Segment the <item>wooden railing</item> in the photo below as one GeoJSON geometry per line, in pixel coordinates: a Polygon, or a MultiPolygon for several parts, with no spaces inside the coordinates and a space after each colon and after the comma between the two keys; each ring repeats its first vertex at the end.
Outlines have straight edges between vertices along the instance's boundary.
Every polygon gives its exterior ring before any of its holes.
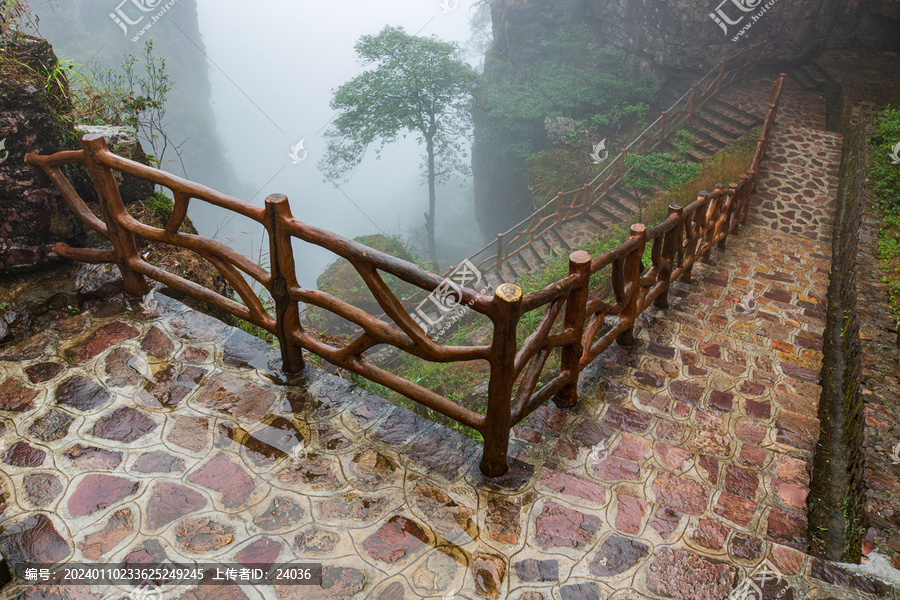
{"type": "Polygon", "coordinates": [[[61,256],[85,262],[118,264],[128,295],[148,293],[147,276],[269,331],[279,339],[284,371],[294,373],[304,369],[303,349],[312,352],[338,366],[383,385],[482,433],[485,443],[480,469],[489,478],[506,473],[510,429],[553,396],[560,407],[572,407],[577,399],[576,385],[580,371],[614,341],[626,346],[632,342],[636,317],[651,304],[664,308],[670,283],[678,279],[689,282],[695,259],[708,260],[714,244],[722,247],[746,215],[784,84],[783,74],[773,89],[771,104],[750,170],[737,182],[703,193],[688,207],[671,206],[667,220],[648,230],[641,224],[632,225],[629,241],[595,259],[580,251],[570,255],[570,275],[542,290],[523,295],[517,286],[503,283],[491,296],[452,283],[417,266],[293,218],[285,195],[269,195],[263,207],[254,206],[208,188],[110,153],[104,138],[94,133],[82,137],[82,149],[45,156],[27,154],[26,163],[42,168],[60,190],[67,204],[89,227],[110,241],[111,249],[77,249],[59,243],[54,250],[61,256]],[[483,360],[491,366],[486,415],[478,414],[419,384],[402,379],[366,359],[365,352],[382,343],[434,363],[483,360]],[[439,344],[420,328],[382,279],[386,273],[429,292],[440,289],[490,320],[494,328],[489,346],[451,346],[439,344]],[[296,282],[293,238],[328,249],[353,264],[389,320],[372,315],[324,291],[303,288],[296,282]],[[261,224],[269,236],[271,266],[268,271],[215,239],[179,232],[193,198],[230,210],[261,224]],[[135,237],[192,250],[209,262],[225,277],[241,301],[236,301],[146,262],[138,252],[135,237]],[[124,206],[115,179],[116,172],[150,181],[171,190],[175,207],[163,230],[135,220],[124,206]],[[305,330],[301,322],[299,302],[318,307],[356,324],[363,332],[346,347],[333,347],[305,330]],[[61,171],[62,165],[85,164],[95,184],[101,215],[94,215],[61,171]],[[543,310],[539,327],[519,346],[516,329],[524,314],[543,310]],[[561,350],[561,368],[538,390],[538,384],[551,352],[561,350]],[[609,276],[613,298],[591,297],[591,278],[609,276]],[[247,278],[267,289],[275,303],[274,314],[268,313],[247,278]],[[647,243],[652,244],[651,265],[642,273],[641,258],[647,243]]]}
{"type": "Polygon", "coordinates": [[[699,110],[724,87],[746,74],[762,57],[761,44],[752,44],[746,49],[729,57],[722,58],[719,65],[711,70],[702,78],[630,143],[619,151],[618,155],[592,180],[582,187],[559,193],[546,204],[508,229],[467,259],[478,268],[484,271],[494,271],[500,274],[506,263],[549,231],[571,221],[584,220],[591,209],[604,201],[626,172],[626,156],[633,154],[643,154],[654,151],[685,123],[690,124],[695,112],[699,110]]]}

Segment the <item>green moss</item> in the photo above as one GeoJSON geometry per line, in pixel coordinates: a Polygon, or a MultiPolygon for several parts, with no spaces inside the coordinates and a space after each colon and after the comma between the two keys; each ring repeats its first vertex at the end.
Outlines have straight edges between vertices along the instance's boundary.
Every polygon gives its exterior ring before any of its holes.
{"type": "Polygon", "coordinates": [[[150,214],[164,222],[171,214],[174,208],[174,203],[172,199],[160,192],[156,192],[142,201],[143,206],[150,214]]]}

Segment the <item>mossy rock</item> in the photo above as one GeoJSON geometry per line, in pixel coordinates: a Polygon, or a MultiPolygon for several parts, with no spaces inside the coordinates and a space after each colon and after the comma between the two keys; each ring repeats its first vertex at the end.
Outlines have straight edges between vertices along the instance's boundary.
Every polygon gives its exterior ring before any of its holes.
{"type": "MultiPolygon", "coordinates": [[[[349,261],[339,258],[330,264],[317,279],[317,288],[373,315],[380,315],[383,311],[368,288],[363,279],[349,261]]],[[[358,236],[354,241],[398,258],[419,264],[419,259],[415,252],[397,236],[386,236],[382,234],[358,236]]],[[[313,328],[323,333],[334,335],[347,334],[357,329],[355,325],[328,311],[311,306],[308,312],[309,321],[313,328]]],[[[403,300],[422,290],[391,275],[379,272],[382,278],[398,299],[403,300]]]]}

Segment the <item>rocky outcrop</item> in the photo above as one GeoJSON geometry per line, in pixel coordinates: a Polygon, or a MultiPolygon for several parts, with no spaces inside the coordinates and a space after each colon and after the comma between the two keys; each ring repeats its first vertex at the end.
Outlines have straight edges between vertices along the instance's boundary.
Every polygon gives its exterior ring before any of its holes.
{"type": "MultiPolygon", "coordinates": [[[[138,140],[132,131],[126,127],[108,126],[93,126],[83,125],[76,128],[77,137],[91,133],[100,134],[105,137],[109,149],[112,153],[145,165],[150,165],[149,159],[138,140]]],[[[151,182],[115,172],[115,176],[123,202],[127,205],[145,199],[154,193],[155,185],[151,182]]]]}
{"type": "Polygon", "coordinates": [[[900,4],[891,0],[823,0],[819,2],[784,2],[780,0],[711,0],[704,2],[685,0],[623,2],[619,0],[494,0],[492,13],[496,46],[499,54],[513,57],[521,64],[553,33],[574,23],[587,23],[596,34],[599,43],[620,48],[643,59],[662,76],[669,76],[680,70],[706,71],[722,57],[742,49],[746,44],[767,41],[767,60],[800,62],[817,56],[827,49],[848,48],[895,49],[900,38],[900,4]]]}
{"type": "MultiPolygon", "coordinates": [[[[33,268],[58,259],[52,248],[59,242],[81,247],[94,245],[102,241],[91,235],[69,209],[57,189],[43,171],[25,164],[24,155],[30,152],[46,155],[68,149],[80,149],[79,138],[85,133],[101,133],[106,136],[111,150],[115,153],[146,165],[149,161],[136,137],[126,127],[72,127],[72,109],[66,79],[51,46],[44,40],[24,37],[20,40],[5,42],[0,48],[0,52],[6,59],[4,76],[0,84],[0,141],[5,148],[0,149],[0,273],[33,268]]],[[[126,204],[145,199],[154,192],[152,183],[117,174],[121,195],[126,204]]],[[[65,173],[81,197],[92,206],[96,197],[86,169],[79,165],[64,167],[65,173]]]]}
{"type": "MultiPolygon", "coordinates": [[[[147,34],[136,41],[131,41],[151,17],[144,17],[140,23],[128,27],[125,34],[110,15],[117,7],[90,0],[54,0],[54,12],[41,19],[41,34],[59,48],[65,48],[67,56],[86,65],[95,62],[102,69],[118,70],[129,53],[142,60],[142,49],[148,36],[154,39],[154,55],[166,60],[166,71],[172,86],[167,94],[166,129],[173,144],[181,145],[182,157],[172,162],[166,170],[239,198],[250,199],[257,190],[238,178],[225,153],[212,112],[206,108],[212,103],[212,92],[196,0],[178,0],[147,34]],[[85,39],[95,40],[94,44],[84,44],[85,39]],[[182,159],[186,172],[181,171],[182,159]]],[[[132,19],[155,14],[165,3],[144,2],[144,7],[157,6],[156,11],[145,13],[129,2],[121,10],[132,19]]],[[[175,152],[170,147],[165,160],[175,159],[175,152]]]]}
{"type": "Polygon", "coordinates": [[[19,43],[4,43],[0,52],[14,61],[20,76],[11,78],[7,73],[0,82],[0,141],[4,142],[5,149],[0,151],[0,272],[39,265],[53,258],[52,247],[59,241],[83,247],[86,239],[84,228],[71,213],[49,179],[41,172],[24,164],[24,156],[27,152],[52,153],[63,149],[66,141],[66,129],[58,113],[65,96],[43,86],[39,80],[42,72],[44,80],[57,63],[51,47],[45,41],[26,38],[19,43]]]}

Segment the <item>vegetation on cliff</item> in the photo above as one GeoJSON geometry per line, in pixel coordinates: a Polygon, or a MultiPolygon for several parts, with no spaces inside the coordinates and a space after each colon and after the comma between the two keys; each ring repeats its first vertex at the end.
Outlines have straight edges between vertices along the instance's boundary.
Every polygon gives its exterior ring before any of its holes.
{"type": "Polygon", "coordinates": [[[521,66],[514,57],[500,57],[485,74],[476,91],[476,103],[490,118],[484,133],[485,137],[503,151],[524,158],[544,149],[544,122],[549,117],[566,117],[585,120],[600,137],[611,136],[640,118],[641,108],[646,109],[645,99],[655,93],[655,88],[648,78],[641,74],[639,64],[620,50],[600,46],[594,42],[586,28],[575,27],[568,31],[561,32],[553,39],[541,42],[538,60],[533,59],[521,66]]]}
{"type": "Polygon", "coordinates": [[[878,250],[884,274],[883,281],[887,284],[892,307],[900,325],[900,109],[888,107],[874,120],[875,134],[871,141],[872,146],[870,155],[872,159],[869,175],[875,191],[875,195],[885,214],[884,224],[878,239],[878,250]]]}

